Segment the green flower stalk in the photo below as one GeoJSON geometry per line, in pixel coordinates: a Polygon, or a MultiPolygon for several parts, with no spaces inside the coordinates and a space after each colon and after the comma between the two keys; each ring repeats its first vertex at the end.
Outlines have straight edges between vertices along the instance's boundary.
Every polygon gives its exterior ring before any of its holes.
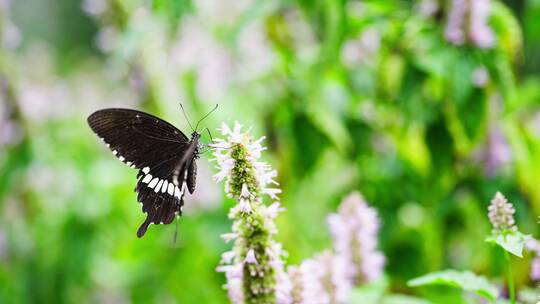
{"type": "Polygon", "coordinates": [[[225,139],[217,139],[216,144],[212,145],[218,166],[219,172],[214,176],[217,181],[225,181],[225,190],[228,196],[239,202],[229,211],[229,218],[233,221],[232,232],[222,236],[226,241],[235,240],[232,251],[226,252],[222,255],[222,261],[217,270],[225,273],[227,280],[226,288],[233,303],[290,303],[290,283],[288,277],[284,272],[282,258],[285,253],[272,237],[278,232],[274,224],[274,219],[281,210],[277,195],[280,191],[275,180],[278,173],[267,164],[258,160],[264,148],[261,144],[264,137],[254,141],[248,132],[242,133],[240,124],[236,123],[234,129],[229,128],[226,124],[222,124],[221,132],[225,139]],[[261,198],[266,195],[276,202],[270,205],[264,205],[261,198]]]}

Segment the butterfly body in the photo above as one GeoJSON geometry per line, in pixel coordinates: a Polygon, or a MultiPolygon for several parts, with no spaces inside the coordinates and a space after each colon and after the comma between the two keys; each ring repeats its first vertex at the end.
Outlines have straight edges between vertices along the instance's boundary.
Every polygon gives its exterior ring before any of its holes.
{"type": "Polygon", "coordinates": [[[191,193],[195,190],[196,174],[196,161],[199,157],[200,141],[200,133],[194,131],[191,135],[191,139],[175,127],[163,120],[152,115],[135,110],[114,108],[99,110],[88,117],[88,122],[91,128],[106,144],[117,157],[129,166],[139,170],[137,177],[138,181],[135,190],[137,194],[137,200],[142,204],[142,211],[148,216],[137,231],[137,236],[142,238],[150,224],[170,224],[176,215],[180,216],[184,202],[183,198],[186,190],[191,193]]]}

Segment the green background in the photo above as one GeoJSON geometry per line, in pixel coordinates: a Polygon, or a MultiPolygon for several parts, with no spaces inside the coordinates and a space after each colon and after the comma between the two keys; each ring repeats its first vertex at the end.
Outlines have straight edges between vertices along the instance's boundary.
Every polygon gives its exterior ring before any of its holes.
{"type": "MultiPolygon", "coordinates": [[[[341,199],[352,190],[359,190],[381,215],[380,247],[387,257],[386,272],[391,292],[425,296],[437,302],[442,294],[406,287],[407,280],[429,272],[448,268],[469,269],[502,284],[504,271],[502,252],[483,241],[491,231],[486,208],[497,190],[503,192],[515,206],[520,231],[537,236],[540,202],[540,0],[493,1],[489,23],[498,41],[492,49],[480,49],[469,43],[459,46],[449,44],[443,36],[450,2],[439,1],[440,9],[432,16],[422,15],[419,1],[382,1],[304,0],[260,1],[118,0],[81,2],[69,0],[13,0],[9,9],[0,12],[3,47],[0,51],[0,243],[0,303],[227,303],[223,274],[214,272],[222,253],[230,248],[219,236],[231,230],[226,211],[235,203],[224,197],[222,185],[215,184],[210,177],[215,171],[211,153],[202,154],[196,194],[186,199],[185,214],[179,222],[179,241],[173,244],[174,226],[152,226],[144,238],[138,240],[135,233],[143,218],[133,190],[136,173],[116,160],[86,125],[86,116],[103,107],[128,107],[142,109],[166,119],[191,134],[178,104],[182,102],[193,123],[218,103],[220,108],[200,125],[211,129],[215,138],[222,120],[230,124],[236,120],[251,128],[254,137],[265,136],[268,149],[262,156],[279,171],[283,205],[288,209],[277,218],[278,239],[289,253],[288,264],[295,264],[332,245],[325,222],[328,214],[335,211],[341,199]],[[99,9],[99,2],[107,3],[107,10],[92,16],[80,9],[84,5],[99,9]],[[478,86],[472,78],[479,69],[487,73],[487,83],[478,86]]],[[[513,261],[518,290],[536,287],[529,277],[531,253],[513,261]]]]}

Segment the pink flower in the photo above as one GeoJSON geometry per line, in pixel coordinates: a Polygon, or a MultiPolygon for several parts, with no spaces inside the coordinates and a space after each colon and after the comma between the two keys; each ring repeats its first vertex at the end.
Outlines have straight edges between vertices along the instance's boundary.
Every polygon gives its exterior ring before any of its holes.
{"type": "Polygon", "coordinates": [[[334,241],[334,247],[337,253],[344,261],[346,265],[347,273],[349,279],[356,283],[372,281],[378,279],[383,273],[385,258],[383,254],[377,250],[377,237],[379,226],[379,222],[376,210],[368,206],[362,196],[358,192],[354,192],[345,198],[339,208],[338,213],[332,214],[328,217],[328,222],[334,241]]]}
{"type": "Polygon", "coordinates": [[[291,299],[293,304],[307,304],[318,303],[322,304],[339,303],[346,303],[348,299],[352,285],[347,276],[346,262],[339,255],[334,255],[328,250],[317,255],[312,259],[308,259],[302,262],[301,266],[290,266],[288,272],[292,286],[291,299]]]}
{"type": "Polygon", "coordinates": [[[454,44],[459,45],[465,43],[467,39],[479,48],[489,48],[493,46],[495,42],[495,36],[488,24],[488,20],[490,15],[490,0],[476,0],[472,1],[462,0],[452,0],[445,28],[445,36],[448,41],[454,44]]]}

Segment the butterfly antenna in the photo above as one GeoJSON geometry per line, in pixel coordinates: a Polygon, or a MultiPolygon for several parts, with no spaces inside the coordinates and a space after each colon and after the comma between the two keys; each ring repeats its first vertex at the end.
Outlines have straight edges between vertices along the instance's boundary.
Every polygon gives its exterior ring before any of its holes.
{"type": "Polygon", "coordinates": [[[195,130],[198,128],[199,123],[203,121],[206,118],[218,108],[218,104],[216,104],[214,108],[210,111],[203,117],[198,121],[196,125],[195,130]]]}
{"type": "Polygon", "coordinates": [[[205,129],[209,135],[209,136],[211,140],[212,144],[214,144],[214,141],[210,131],[209,128],[205,128],[205,129]]]}
{"type": "Polygon", "coordinates": [[[180,106],[182,110],[184,116],[189,125],[192,130],[193,132],[194,130],[186,114],[184,107],[183,106],[181,102],[180,105],[180,106]]]}

